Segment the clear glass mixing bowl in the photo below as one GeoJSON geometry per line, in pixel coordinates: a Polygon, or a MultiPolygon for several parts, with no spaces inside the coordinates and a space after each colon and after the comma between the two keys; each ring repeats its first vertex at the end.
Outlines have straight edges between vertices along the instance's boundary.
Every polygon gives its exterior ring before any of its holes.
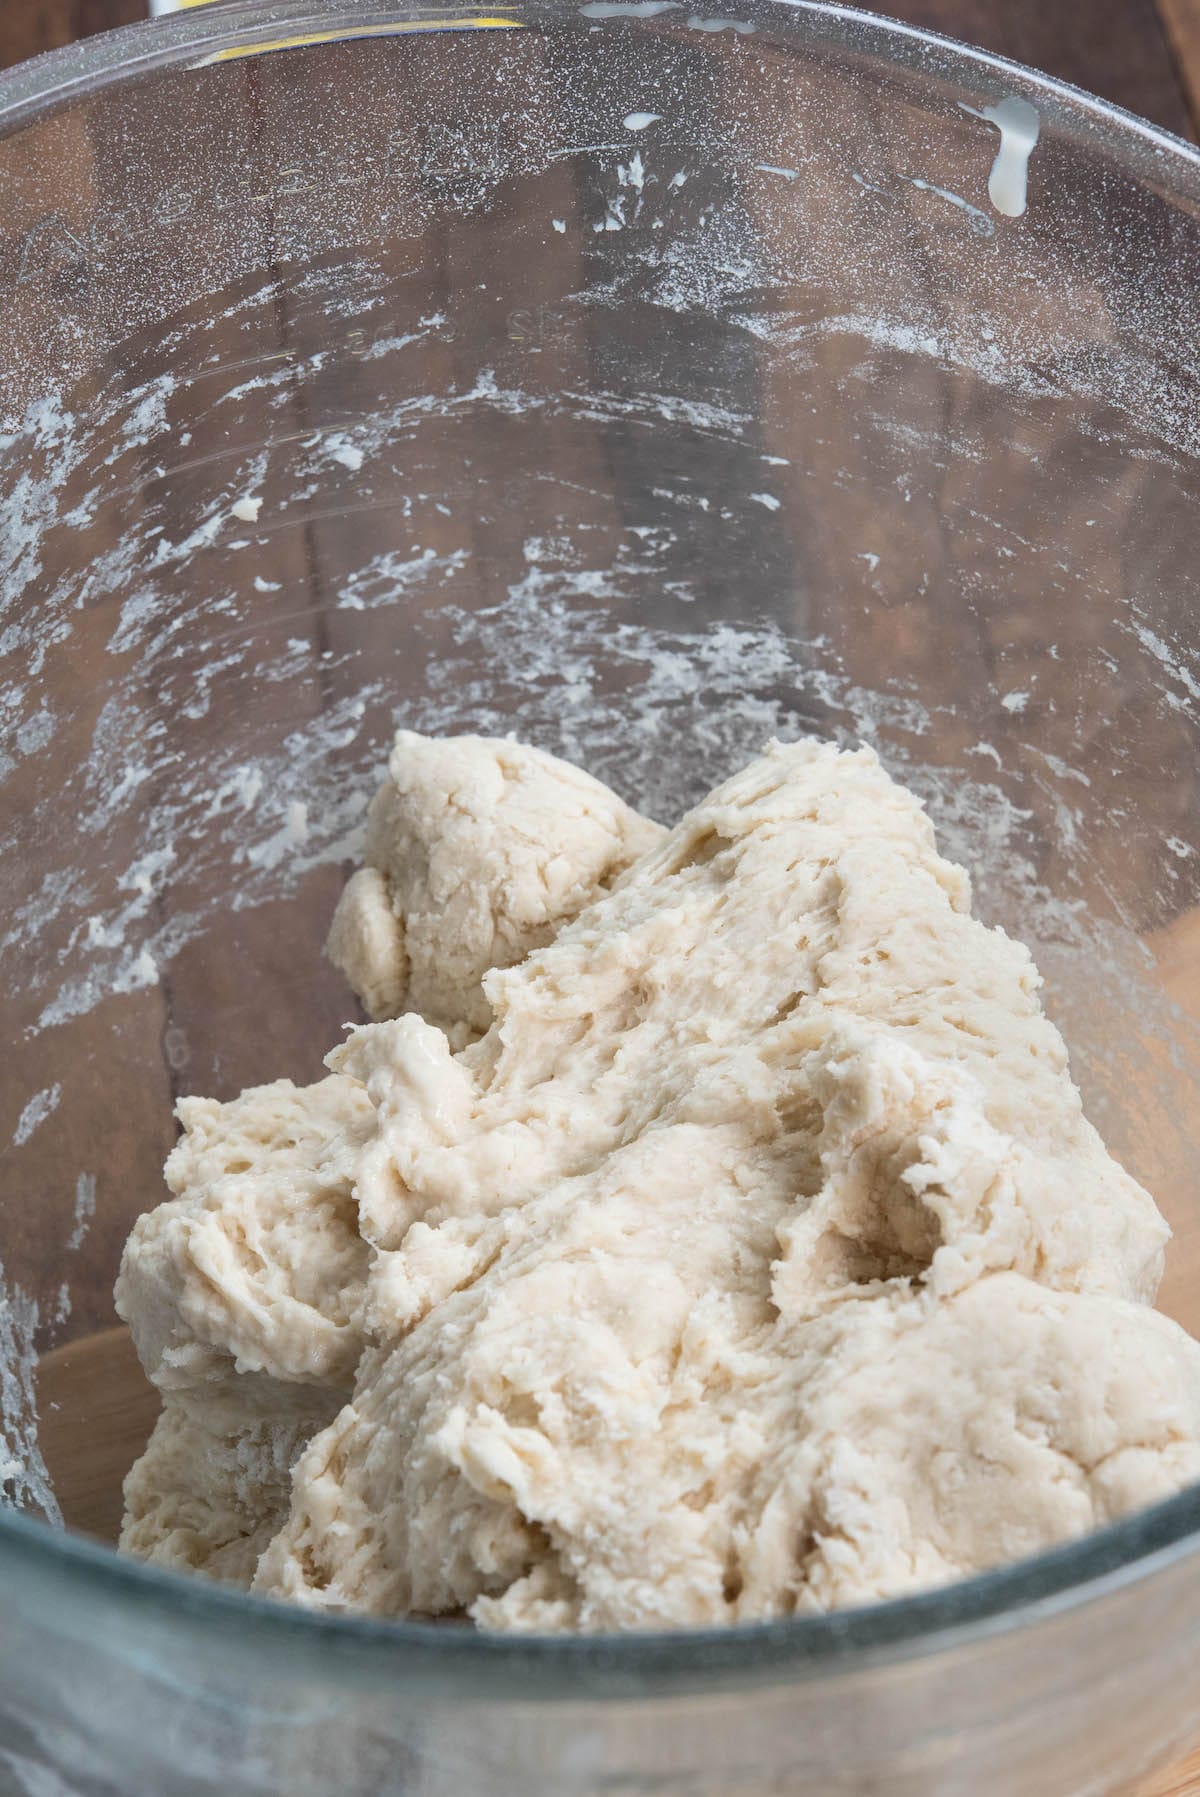
{"type": "Polygon", "coordinates": [[[197,12],[51,56],[0,79],[0,825],[2,1076],[0,1386],[8,1508],[0,1520],[0,1785],[9,1792],[154,1797],[199,1793],[565,1794],[1106,1793],[1200,1735],[1200,1491],[1039,1560],[908,1602],[714,1636],[546,1641],[308,1617],[118,1561],[108,1546],[119,1482],[150,1420],[111,1308],[110,1285],[127,1227],[158,1195],[175,1096],[316,1073],[349,1008],[320,944],[391,728],[509,730],[579,761],[665,817],[777,732],[866,738],[927,797],[948,849],[975,867],[979,907],[1033,944],[1094,1117],[1176,1226],[1165,1307],[1200,1328],[1200,1203],[1192,1163],[1200,1069],[1200,825],[1196,803],[1200,574],[1200,160],[1190,147],[1092,100],[993,59],[839,7],[724,0],[716,17],[664,0],[479,9],[263,0],[197,12]]]}

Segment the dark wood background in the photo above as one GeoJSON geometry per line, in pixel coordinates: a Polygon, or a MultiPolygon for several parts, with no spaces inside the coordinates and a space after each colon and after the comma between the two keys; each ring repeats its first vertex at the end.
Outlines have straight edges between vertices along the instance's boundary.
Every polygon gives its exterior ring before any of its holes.
{"type": "MultiPolygon", "coordinates": [[[[975,43],[1088,89],[1183,136],[1200,137],[1200,0],[878,0],[873,9],[975,43]]],[[[145,17],[147,0],[0,0],[0,67],[78,38],[145,17]]]]}
{"type": "MultiPolygon", "coordinates": [[[[1081,86],[1182,136],[1200,140],[1200,0],[876,0],[874,10],[972,42],[1081,86]]],[[[147,0],[0,0],[0,68],[96,32],[135,22],[145,16],[147,0]]],[[[1200,1797],[1200,1755],[1144,1788],[1136,1797],[1200,1797]]]]}

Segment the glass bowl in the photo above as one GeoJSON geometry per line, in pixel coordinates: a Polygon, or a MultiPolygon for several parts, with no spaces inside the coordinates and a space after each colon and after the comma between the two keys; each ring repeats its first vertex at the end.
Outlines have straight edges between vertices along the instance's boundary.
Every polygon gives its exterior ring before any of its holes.
{"type": "Polygon", "coordinates": [[[1200,830],[1195,791],[1200,674],[1200,159],[1192,148],[1095,100],[985,55],[837,6],[725,0],[712,15],[666,0],[480,8],[238,0],[53,54],[0,78],[0,890],[3,894],[0,1395],[7,1508],[0,1518],[0,1783],[13,1792],[163,1797],[199,1793],[587,1794],[1106,1793],[1200,1737],[1200,1491],[1033,1561],[900,1603],[711,1635],[539,1640],[300,1614],[118,1560],[111,1550],[121,1479],[151,1421],[111,1305],[111,1280],[132,1218],[158,1200],[176,1096],[317,1073],[350,1005],[320,946],[392,728],[509,731],[574,759],[667,818],[778,732],[867,740],[927,799],[947,850],[973,867],[980,910],[1032,944],[1093,1117],[1175,1225],[1164,1308],[1200,1328],[1200,1203],[1192,1163],[1200,1069],[1200,830]]]}

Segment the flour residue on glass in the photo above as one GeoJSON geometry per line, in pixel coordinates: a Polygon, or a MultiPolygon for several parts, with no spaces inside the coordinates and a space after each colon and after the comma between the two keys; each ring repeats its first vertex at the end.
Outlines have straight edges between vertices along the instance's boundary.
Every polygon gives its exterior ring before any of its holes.
{"type": "Polygon", "coordinates": [[[699,14],[691,14],[686,21],[690,29],[708,33],[732,32],[741,35],[752,35],[757,28],[751,22],[728,17],[710,16],[699,14]]]}
{"type": "Polygon", "coordinates": [[[56,1082],[50,1087],[45,1088],[34,1094],[23,1107],[12,1140],[14,1146],[20,1147],[25,1145],[56,1108],[61,1100],[62,1090],[60,1083],[56,1082]]]}
{"type": "Polygon", "coordinates": [[[59,1527],[63,1520],[38,1443],[36,1397],[36,1367],[35,1340],[39,1322],[39,1305],[18,1285],[8,1283],[0,1264],[0,1507],[30,1511],[59,1527]]]}
{"type": "Polygon", "coordinates": [[[955,207],[967,216],[972,230],[979,236],[992,236],[995,229],[993,221],[981,210],[953,191],[918,177],[907,177],[911,186],[917,190],[930,193],[955,207]]]}

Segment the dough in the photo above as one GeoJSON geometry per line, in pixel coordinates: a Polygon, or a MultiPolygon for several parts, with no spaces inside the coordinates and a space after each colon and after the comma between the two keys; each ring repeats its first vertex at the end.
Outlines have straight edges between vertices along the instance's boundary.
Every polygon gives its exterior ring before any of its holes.
{"type": "Polygon", "coordinates": [[[176,1197],[139,1218],[128,1240],[114,1295],[118,1313],[129,1322],[140,1359],[152,1381],[165,1392],[195,1388],[241,1373],[266,1373],[280,1380],[349,1390],[363,1345],[355,1317],[364,1289],[369,1253],[358,1229],[353,1183],[358,1157],[373,1135],[373,1109],[359,1084],[333,1075],[304,1090],[287,1080],[248,1090],[229,1103],[185,1097],[177,1107],[183,1133],[165,1166],[166,1183],[176,1197]]]}
{"type": "Polygon", "coordinates": [[[137,1220],[126,1247],[115,1291],[116,1308],[129,1323],[143,1367],[164,1396],[164,1408],[145,1453],[126,1480],[122,1549],[158,1563],[248,1585],[259,1555],[287,1513],[291,1467],[312,1434],[331,1419],[348,1393],[364,1345],[357,1318],[365,1287],[369,1251],[358,1230],[352,1183],[355,1164],[372,1131],[372,1109],[359,1085],[333,1075],[304,1090],[285,1080],[246,1091],[230,1103],[187,1097],[177,1107],[184,1133],[166,1163],[165,1178],[175,1197],[137,1220]]]}
{"type": "MultiPolygon", "coordinates": [[[[489,1028],[456,1051],[442,1028],[414,1012],[358,1028],[328,1058],[338,1105],[359,1105],[319,1167],[349,1162],[362,1262],[345,1261],[362,1351],[347,1399],[311,1438],[275,1432],[267,1471],[229,1491],[228,1446],[193,1464],[208,1422],[195,1403],[132,1474],[127,1546],[242,1580],[260,1547],[252,1588],[309,1605],[390,1615],[466,1612],[487,1628],[555,1630],[708,1625],[879,1599],[965,1575],[1067,1539],[1200,1478],[1200,1346],[1152,1309],[1167,1231],[1151,1199],[1111,1158],[1085,1118],[1027,950],[971,918],[967,876],[938,855],[928,818],[867,751],[777,744],[707,799],[523,959],[483,974],[489,1028]],[[295,1448],[285,1513],[275,1466],[295,1448]]],[[[313,1377],[283,1310],[254,1305],[271,1269],[198,1315],[158,1273],[139,1282],[136,1230],[122,1278],[139,1348],[154,1367],[208,1367],[215,1380],[313,1377]]],[[[305,1199],[271,1248],[291,1292],[318,1251],[305,1199]]],[[[211,1115],[222,1213],[238,1231],[240,1149],[218,1152],[219,1106],[211,1115]]],[[[417,857],[443,865],[437,822],[428,822],[417,857]]],[[[392,864],[388,892],[422,893],[392,864]]],[[[270,1180],[247,1183],[250,1216],[270,1180]]],[[[321,1317],[342,1315],[322,1283],[321,1317]]]]}
{"type": "Polygon", "coordinates": [[[125,1513],[119,1546],[123,1551],[177,1571],[197,1572],[246,1588],[252,1579],[258,1559],[288,1514],[292,1468],[309,1439],[338,1412],[339,1396],[252,1376],[202,1388],[198,1393],[174,1392],[165,1404],[144,1453],[124,1482],[125,1513]]]}
{"type": "Polygon", "coordinates": [[[348,883],[331,925],[326,953],[346,976],[371,1018],[384,1019],[412,1009],[449,1033],[457,1045],[487,1029],[492,1017],[481,983],[490,968],[512,965],[551,937],[665,832],[573,765],[512,741],[468,736],[437,740],[401,730],[393,741],[388,776],[369,807],[364,867],[348,883]]]}
{"type": "MultiPolygon", "coordinates": [[[[374,1110],[359,1083],[334,1075],[303,1091],[287,1080],[248,1090],[229,1103],[185,1097],[177,1108],[183,1133],[164,1170],[173,1199],[138,1219],[127,1244],[114,1294],[148,1375],[164,1395],[164,1412],[146,1452],[127,1482],[123,1548],[144,1558],[243,1584],[286,1511],[291,1467],[311,1434],[328,1422],[350,1391],[364,1344],[361,1314],[369,1252],[352,1190],[357,1161],[373,1132],[374,1110]]],[[[369,810],[368,855],[379,859],[353,876],[335,915],[328,946],[371,1012],[391,1015],[416,994],[442,1017],[457,1040],[471,1040],[488,1011],[479,983],[491,960],[518,958],[665,833],[592,778],[561,761],[517,744],[471,737],[435,741],[401,731],[394,742],[390,776],[369,810]]]]}

